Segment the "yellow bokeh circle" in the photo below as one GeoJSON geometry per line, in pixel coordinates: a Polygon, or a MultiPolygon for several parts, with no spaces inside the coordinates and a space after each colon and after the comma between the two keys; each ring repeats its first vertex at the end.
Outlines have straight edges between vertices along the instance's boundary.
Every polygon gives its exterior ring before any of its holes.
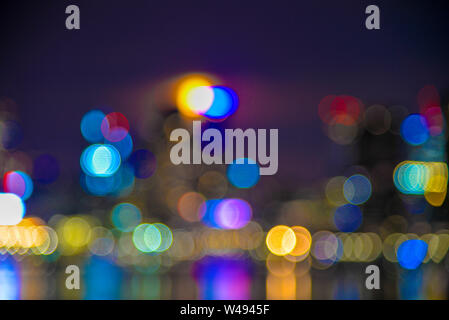
{"type": "Polygon", "coordinates": [[[266,237],[266,244],[269,251],[275,255],[282,256],[289,254],[296,246],[296,234],[292,229],[287,226],[283,225],[279,225],[272,228],[268,233],[266,237]]]}

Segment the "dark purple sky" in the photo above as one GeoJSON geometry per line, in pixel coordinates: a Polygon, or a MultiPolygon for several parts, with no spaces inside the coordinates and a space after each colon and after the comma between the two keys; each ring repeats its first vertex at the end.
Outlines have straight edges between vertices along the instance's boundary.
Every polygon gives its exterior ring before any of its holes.
{"type": "Polygon", "coordinates": [[[0,95],[14,99],[20,107],[20,118],[24,128],[24,139],[20,149],[27,151],[50,152],[64,159],[63,168],[78,168],[79,155],[86,144],[80,135],[79,124],[84,113],[93,108],[106,105],[127,115],[132,123],[142,117],[131,96],[128,105],[111,99],[125,89],[159,82],[185,72],[200,71],[216,74],[237,91],[242,102],[231,123],[243,127],[280,128],[280,154],[279,175],[296,180],[312,180],[330,172],[335,162],[330,151],[332,143],[324,134],[317,113],[317,103],[327,94],[349,94],[360,98],[365,103],[400,104],[417,112],[416,94],[425,84],[433,84],[440,89],[449,88],[449,6],[442,1],[374,1],[381,8],[381,31],[367,31],[364,26],[366,6],[373,3],[366,1],[293,1],[289,2],[271,1],[104,1],[27,1],[2,1],[0,11],[0,95]],[[65,30],[65,6],[75,4],[81,8],[81,31],[65,30]]]}

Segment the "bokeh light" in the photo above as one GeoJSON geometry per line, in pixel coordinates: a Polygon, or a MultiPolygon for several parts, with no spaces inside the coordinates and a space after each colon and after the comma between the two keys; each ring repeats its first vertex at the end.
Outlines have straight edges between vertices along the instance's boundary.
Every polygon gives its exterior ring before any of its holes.
{"type": "Polygon", "coordinates": [[[421,115],[417,114],[412,114],[403,120],[401,127],[401,135],[406,142],[414,146],[420,145],[424,143],[428,140],[430,135],[427,122],[425,118],[421,115]]]}
{"type": "Polygon", "coordinates": [[[324,269],[329,267],[336,262],[342,257],[343,253],[343,244],[341,240],[334,234],[328,231],[319,231],[312,235],[312,245],[311,252],[314,258],[320,263],[319,268],[324,269]]]}
{"type": "Polygon", "coordinates": [[[338,96],[334,95],[328,95],[321,100],[318,107],[318,112],[321,119],[324,123],[328,124],[335,123],[342,124],[348,126],[353,125],[359,121],[363,105],[360,100],[354,97],[346,95],[342,95],[338,96]]]}
{"type": "Polygon", "coordinates": [[[266,244],[269,251],[275,255],[282,256],[287,255],[295,249],[296,243],[296,234],[292,229],[287,226],[283,225],[279,225],[272,228],[268,233],[266,237],[266,244]]]}
{"type": "Polygon", "coordinates": [[[400,265],[404,268],[409,270],[413,270],[419,267],[423,261],[427,254],[428,246],[426,242],[422,240],[414,239],[410,239],[412,240],[407,240],[401,243],[401,244],[397,250],[397,259],[400,265]]]}
{"type": "Polygon", "coordinates": [[[66,217],[61,219],[58,223],[56,227],[56,231],[58,235],[59,245],[58,249],[63,255],[68,256],[74,255],[84,250],[90,241],[91,239],[91,232],[92,228],[91,224],[86,216],[74,216],[68,218],[66,217]]]}
{"type": "Polygon", "coordinates": [[[161,246],[162,242],[162,235],[159,228],[155,225],[153,224],[149,224],[145,229],[143,235],[143,239],[147,249],[146,252],[153,252],[155,251],[161,246]]]}
{"type": "Polygon", "coordinates": [[[216,228],[220,228],[220,226],[216,217],[216,210],[218,206],[223,200],[221,199],[209,199],[202,203],[199,209],[199,215],[201,218],[202,222],[206,225],[210,227],[216,228]]]}
{"type": "Polygon", "coordinates": [[[352,204],[359,205],[365,202],[370,198],[372,191],[372,187],[370,182],[368,178],[361,174],[357,174],[350,177],[345,181],[343,189],[344,195],[347,201],[352,204]]]}
{"type": "Polygon", "coordinates": [[[84,174],[81,174],[80,181],[81,185],[86,192],[93,195],[100,196],[104,196],[112,193],[117,188],[116,183],[116,179],[115,175],[107,177],[97,177],[84,174]]]}
{"type": "Polygon", "coordinates": [[[232,185],[238,188],[250,188],[257,184],[259,180],[260,176],[260,169],[258,164],[254,160],[247,158],[240,158],[242,159],[237,159],[232,163],[228,165],[227,172],[227,176],[232,185]]]}
{"type": "Polygon", "coordinates": [[[396,167],[393,174],[393,180],[396,187],[399,191],[405,194],[412,194],[421,195],[427,192],[436,193],[441,193],[445,194],[447,189],[448,173],[448,168],[446,163],[442,162],[402,161],[396,167]]]}
{"type": "Polygon", "coordinates": [[[91,229],[92,238],[88,245],[89,251],[93,254],[99,256],[106,256],[110,254],[114,250],[115,242],[113,234],[109,229],[102,227],[98,226],[91,229]]]}
{"type": "Polygon", "coordinates": [[[119,169],[112,177],[114,180],[114,188],[112,189],[110,194],[115,197],[124,197],[128,196],[133,192],[135,185],[135,178],[133,173],[133,169],[127,164],[123,164],[119,169]]]}
{"type": "Polygon", "coordinates": [[[12,225],[6,225],[0,226],[0,252],[5,253],[5,249],[10,254],[17,254],[22,255],[26,253],[37,255],[47,255],[51,253],[56,249],[57,241],[57,237],[55,232],[52,228],[45,226],[43,221],[41,219],[34,217],[29,217],[21,220],[18,224],[12,225]]]}
{"type": "Polygon", "coordinates": [[[171,246],[173,242],[173,236],[172,232],[169,227],[164,224],[160,223],[154,223],[153,226],[157,228],[160,234],[161,238],[160,244],[159,245],[154,251],[159,253],[167,251],[171,246]]]}
{"type": "Polygon", "coordinates": [[[133,236],[133,242],[136,248],[140,251],[146,253],[160,253],[164,252],[170,248],[173,242],[173,235],[171,230],[164,224],[160,223],[156,223],[152,224],[145,223],[139,225],[134,229],[133,236]]]}
{"type": "Polygon", "coordinates": [[[385,106],[379,105],[372,105],[365,111],[364,116],[364,123],[365,127],[371,134],[375,135],[379,135],[383,134],[389,130],[391,126],[392,118],[389,110],[385,106]]]}
{"type": "Polygon", "coordinates": [[[213,90],[209,87],[213,84],[210,79],[203,75],[197,75],[196,74],[187,76],[179,81],[176,92],[176,104],[181,114],[189,118],[196,118],[200,117],[200,112],[206,112],[213,102],[214,95],[213,90]]]}
{"type": "Polygon", "coordinates": [[[213,94],[213,102],[206,111],[201,113],[201,114],[211,120],[217,121],[221,121],[227,118],[233,114],[237,110],[239,102],[238,96],[233,90],[227,87],[221,86],[212,86],[213,94]]]}
{"type": "Polygon", "coordinates": [[[244,227],[248,224],[251,219],[252,215],[252,209],[250,205],[247,201],[240,199],[223,199],[216,207],[213,215],[216,223],[220,228],[227,229],[239,229],[244,227]]]}
{"type": "Polygon", "coordinates": [[[130,155],[133,149],[133,141],[130,135],[128,133],[124,138],[119,141],[109,143],[113,146],[119,151],[122,161],[125,161],[130,155]]]}
{"type": "Polygon", "coordinates": [[[3,178],[3,191],[7,193],[13,193],[17,195],[23,199],[23,200],[27,200],[31,195],[34,189],[32,180],[26,173],[19,171],[9,171],[11,172],[6,172],[3,178]]]}
{"type": "Polygon", "coordinates": [[[425,118],[428,125],[429,132],[431,136],[438,136],[443,133],[444,123],[445,123],[444,116],[442,112],[440,107],[438,106],[439,107],[434,107],[428,108],[424,111],[423,115],[425,118]]]}
{"type": "Polygon", "coordinates": [[[187,192],[180,197],[178,201],[178,212],[181,217],[185,220],[189,222],[195,222],[201,220],[200,212],[200,208],[207,199],[201,194],[196,192],[187,192]]]}
{"type": "Polygon", "coordinates": [[[15,194],[11,193],[0,193],[0,225],[14,225],[19,224],[25,214],[25,206],[21,198],[15,194]]]}
{"type": "MultiPolygon", "coordinates": [[[[357,125],[348,120],[347,122],[348,124],[337,122],[333,120],[327,128],[327,134],[330,139],[336,143],[340,145],[348,145],[354,142],[359,132],[357,125]]],[[[348,116],[342,116],[345,117],[350,117],[348,116]]]]}
{"type": "Polygon", "coordinates": [[[117,205],[112,209],[111,217],[113,224],[116,228],[123,232],[129,232],[133,230],[136,226],[140,224],[141,220],[141,212],[138,207],[130,203],[121,203],[117,205]]]}
{"type": "Polygon", "coordinates": [[[294,226],[291,228],[295,234],[296,238],[296,242],[295,246],[291,252],[289,253],[291,256],[305,258],[306,254],[308,254],[309,251],[312,243],[312,237],[310,233],[305,227],[299,226],[294,226]]]}
{"type": "Polygon", "coordinates": [[[81,167],[86,174],[89,175],[99,177],[107,177],[111,176],[116,173],[119,168],[121,163],[121,159],[120,154],[114,146],[106,144],[104,145],[99,144],[95,144],[90,146],[86,148],[82,154],[80,159],[81,167]]]}
{"type": "Polygon", "coordinates": [[[187,92],[186,97],[186,103],[190,109],[192,111],[197,114],[203,114],[207,112],[211,106],[214,101],[214,91],[211,87],[207,86],[199,86],[193,88],[187,92]]]}
{"type": "Polygon", "coordinates": [[[110,142],[117,142],[122,140],[128,135],[129,129],[129,124],[128,120],[122,113],[116,112],[112,112],[104,117],[101,123],[101,131],[104,138],[110,142]]]}
{"type": "Polygon", "coordinates": [[[144,237],[146,229],[151,225],[146,223],[145,223],[139,225],[134,229],[132,239],[135,246],[139,251],[144,252],[151,252],[152,250],[147,245],[145,241],[145,237],[144,237]]]}
{"type": "Polygon", "coordinates": [[[325,192],[326,198],[329,203],[334,206],[339,206],[344,204],[348,201],[345,199],[344,190],[344,185],[347,179],[346,177],[342,176],[336,176],[328,180],[325,187],[325,192]]]}
{"type": "Polygon", "coordinates": [[[82,117],[81,124],[81,132],[83,136],[88,142],[93,143],[99,143],[104,139],[103,134],[101,130],[101,126],[102,122],[105,117],[105,115],[102,111],[98,110],[91,110],[82,117]]]}
{"type": "Polygon", "coordinates": [[[423,194],[425,190],[425,186],[428,179],[428,173],[427,168],[425,163],[407,161],[402,163],[398,164],[394,171],[393,177],[395,185],[401,193],[412,194],[423,194]]]}
{"type": "Polygon", "coordinates": [[[352,143],[358,135],[358,127],[363,109],[363,105],[361,101],[353,96],[345,95],[328,95],[321,100],[318,106],[318,113],[321,119],[326,126],[325,127],[326,132],[330,139],[336,143],[342,145],[347,145],[352,143]]]}
{"type": "Polygon", "coordinates": [[[421,111],[424,111],[430,108],[436,107],[440,107],[440,95],[437,89],[434,85],[426,85],[420,89],[417,95],[417,102],[419,106],[421,111]]]}

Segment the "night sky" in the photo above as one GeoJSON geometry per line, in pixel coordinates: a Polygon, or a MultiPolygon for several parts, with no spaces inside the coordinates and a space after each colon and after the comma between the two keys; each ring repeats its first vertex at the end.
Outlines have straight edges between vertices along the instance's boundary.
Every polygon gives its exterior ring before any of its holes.
{"type": "Polygon", "coordinates": [[[20,121],[24,129],[24,139],[19,149],[34,153],[52,153],[60,159],[62,169],[76,176],[79,171],[79,155],[86,146],[79,129],[80,120],[87,111],[102,105],[126,114],[132,126],[137,125],[149,106],[142,105],[139,94],[141,88],[150,87],[173,76],[192,71],[209,72],[218,76],[240,95],[240,110],[225,124],[230,127],[279,128],[280,149],[279,178],[301,184],[338,171],[336,158],[342,151],[325,135],[316,109],[321,98],[329,94],[348,94],[358,97],[368,106],[374,103],[404,106],[417,113],[416,93],[425,85],[432,84],[442,91],[449,87],[449,7],[447,1],[303,1],[286,2],[278,1],[125,1],[27,1],[1,1],[0,10],[0,95],[11,98],[18,104],[20,121]],[[365,29],[365,7],[370,4],[379,5],[381,12],[381,30],[371,31],[365,29]],[[71,31],[65,29],[65,7],[70,4],[79,5],[81,13],[81,30],[71,31]]]}

